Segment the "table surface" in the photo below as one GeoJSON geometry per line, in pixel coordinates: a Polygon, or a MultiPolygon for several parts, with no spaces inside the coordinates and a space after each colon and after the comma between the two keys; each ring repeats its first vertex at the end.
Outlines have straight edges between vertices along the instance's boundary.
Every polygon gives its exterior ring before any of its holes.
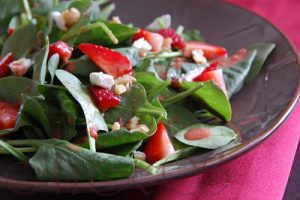
{"type": "MultiPolygon", "coordinates": [[[[59,194],[51,193],[53,194],[45,193],[41,193],[29,194],[25,192],[19,191],[4,190],[0,190],[0,199],[7,200],[16,200],[20,199],[27,200],[54,200],[52,199],[59,200],[82,200],[87,199],[91,200],[102,199],[113,200],[124,199],[124,197],[129,195],[132,197],[131,200],[144,199],[152,199],[155,195],[156,187],[148,188],[143,190],[129,191],[118,192],[117,194],[110,193],[104,194],[62,194],[64,195],[59,194]]],[[[284,200],[296,200],[300,199],[300,172],[299,174],[300,168],[300,145],[298,145],[297,151],[286,189],[284,196],[284,200]]]]}

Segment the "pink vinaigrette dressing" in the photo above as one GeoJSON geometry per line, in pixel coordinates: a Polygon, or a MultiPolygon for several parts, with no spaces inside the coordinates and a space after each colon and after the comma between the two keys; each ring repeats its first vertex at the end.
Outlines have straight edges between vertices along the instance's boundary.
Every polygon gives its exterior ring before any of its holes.
{"type": "Polygon", "coordinates": [[[206,129],[202,128],[194,128],[192,129],[191,129],[184,134],[184,138],[187,140],[191,141],[194,140],[199,140],[211,137],[212,133],[212,132],[206,129]]]}

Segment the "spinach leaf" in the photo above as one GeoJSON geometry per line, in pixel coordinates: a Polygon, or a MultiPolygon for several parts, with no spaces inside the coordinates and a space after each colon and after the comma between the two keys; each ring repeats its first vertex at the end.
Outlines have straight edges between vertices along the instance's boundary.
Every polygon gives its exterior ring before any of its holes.
{"type": "Polygon", "coordinates": [[[135,48],[131,47],[127,47],[123,48],[118,48],[113,50],[117,51],[128,58],[130,61],[133,67],[134,66],[139,65],[143,60],[139,55],[139,50],[135,48]]]}
{"type": "Polygon", "coordinates": [[[31,167],[35,170],[38,180],[43,181],[101,181],[114,179],[127,178],[133,173],[134,167],[133,159],[109,154],[94,152],[74,145],[65,141],[52,139],[53,140],[39,141],[39,149],[33,157],[29,161],[31,167]]]}
{"type": "Polygon", "coordinates": [[[245,84],[246,83],[252,80],[257,77],[261,70],[264,64],[268,57],[275,47],[275,44],[273,43],[263,43],[261,44],[250,45],[252,46],[248,47],[248,51],[251,51],[256,50],[257,52],[257,54],[249,72],[245,80],[245,84]]]}
{"type": "Polygon", "coordinates": [[[231,106],[229,101],[227,97],[224,93],[219,87],[215,85],[213,81],[208,81],[206,82],[182,82],[181,87],[186,90],[187,90],[196,86],[200,84],[203,84],[203,86],[195,92],[192,95],[193,98],[200,103],[205,108],[213,114],[226,121],[230,121],[232,116],[231,106]]]}
{"type": "Polygon", "coordinates": [[[48,62],[48,68],[47,66],[50,76],[51,76],[51,80],[50,82],[52,85],[55,77],[55,72],[57,69],[58,68],[60,59],[59,54],[55,54],[51,56],[48,62]]]}
{"type": "Polygon", "coordinates": [[[4,44],[1,55],[4,56],[9,53],[11,52],[13,55],[15,60],[25,56],[31,49],[36,47],[37,43],[37,34],[35,26],[31,24],[28,25],[23,27],[19,29],[8,38],[4,44]]]}
{"type": "Polygon", "coordinates": [[[74,60],[70,60],[69,64],[66,68],[67,70],[73,74],[85,77],[89,77],[90,73],[94,72],[98,72],[100,71],[99,67],[98,67],[86,56],[82,56],[79,58],[74,60]]]}
{"type": "MultiPolygon", "coordinates": [[[[113,46],[113,42],[111,40],[102,28],[97,28],[99,29],[91,29],[90,31],[86,32],[83,33],[78,36],[74,44],[87,43],[87,42],[106,46],[113,46]]],[[[123,43],[129,41],[131,38],[138,30],[137,28],[133,28],[123,24],[119,24],[103,21],[103,22],[112,32],[116,37],[118,39],[119,43],[123,43]]]]}
{"type": "Polygon", "coordinates": [[[238,63],[234,66],[226,68],[223,70],[224,78],[227,90],[228,97],[231,97],[241,89],[254,61],[258,51],[254,50],[249,52],[248,51],[248,55],[245,59],[238,63]]]}
{"type": "Polygon", "coordinates": [[[182,159],[187,157],[199,151],[199,148],[195,147],[187,147],[183,149],[181,149],[176,151],[172,154],[154,163],[153,166],[157,167],[170,162],[182,159]]]}
{"type": "Polygon", "coordinates": [[[149,102],[146,96],[146,92],[144,88],[141,84],[137,83],[135,83],[131,88],[131,90],[122,95],[122,100],[120,104],[115,108],[111,109],[105,114],[105,118],[107,122],[112,124],[116,121],[117,121],[121,118],[125,121],[127,121],[133,117],[133,116],[137,116],[143,119],[144,117],[153,116],[166,118],[167,114],[165,110],[159,107],[154,106],[150,103],[149,102]]]}
{"type": "Polygon", "coordinates": [[[22,1],[18,0],[12,0],[10,1],[0,1],[0,33],[1,35],[6,34],[7,28],[8,28],[8,24],[12,17],[16,15],[21,13],[23,9],[23,6],[22,1]]]}
{"type": "Polygon", "coordinates": [[[89,93],[86,87],[73,75],[66,71],[62,70],[58,70],[57,69],[56,74],[57,77],[68,90],[81,106],[85,116],[87,127],[87,133],[89,140],[89,144],[90,148],[92,151],[96,151],[95,144],[95,139],[90,136],[91,131],[95,131],[97,132],[101,130],[104,131],[108,131],[107,125],[106,124],[101,114],[95,105],[94,105],[89,93]]]}
{"type": "Polygon", "coordinates": [[[142,145],[143,141],[138,141],[140,142],[135,142],[122,145],[115,147],[114,148],[104,149],[104,152],[111,154],[118,155],[126,157],[129,156],[135,151],[142,145]]]}
{"type": "Polygon", "coordinates": [[[40,93],[44,96],[47,102],[57,108],[57,111],[50,121],[52,121],[56,122],[56,126],[54,127],[52,126],[54,130],[52,132],[52,136],[53,138],[56,134],[56,138],[58,138],[69,141],[70,140],[77,134],[76,126],[77,114],[77,110],[72,98],[68,95],[66,91],[45,85],[40,85],[39,88],[40,93]]]}
{"type": "Polygon", "coordinates": [[[38,52],[34,59],[35,65],[34,63],[33,76],[33,80],[34,80],[41,84],[45,84],[45,82],[47,71],[47,62],[49,50],[49,41],[50,40],[46,39],[46,46],[38,52]]]}
{"type": "Polygon", "coordinates": [[[175,138],[181,142],[188,145],[202,148],[211,149],[216,149],[226,145],[237,138],[237,134],[231,129],[225,126],[213,126],[202,124],[196,124],[198,125],[189,126],[175,134],[175,138]],[[200,139],[190,140],[186,139],[185,134],[192,129],[201,129],[209,132],[211,134],[207,137],[200,139]]]}
{"type": "Polygon", "coordinates": [[[24,93],[30,96],[35,96],[39,95],[39,93],[37,89],[37,84],[36,82],[24,77],[20,77],[10,76],[9,77],[5,77],[0,79],[0,89],[1,87],[0,94],[0,100],[3,101],[10,103],[15,105],[18,104],[20,105],[22,101],[22,96],[20,96],[24,93]]]}
{"type": "Polygon", "coordinates": [[[187,42],[192,41],[198,41],[203,42],[204,40],[203,36],[199,30],[188,30],[190,31],[185,31],[185,32],[181,34],[181,36],[183,39],[183,40],[187,42]]]}
{"type": "Polygon", "coordinates": [[[157,31],[161,29],[170,28],[171,26],[171,16],[168,14],[167,14],[160,16],[153,20],[153,22],[152,22],[148,25],[146,29],[153,31],[157,31]]]}
{"type": "MultiPolygon", "coordinates": [[[[116,5],[113,3],[110,4],[106,6],[101,9],[100,10],[100,11],[96,13],[97,12],[92,12],[91,15],[91,20],[95,20],[99,19],[104,20],[108,20],[108,19],[112,12],[116,9],[116,5]]],[[[102,1],[101,4],[103,4],[102,1]]]]}

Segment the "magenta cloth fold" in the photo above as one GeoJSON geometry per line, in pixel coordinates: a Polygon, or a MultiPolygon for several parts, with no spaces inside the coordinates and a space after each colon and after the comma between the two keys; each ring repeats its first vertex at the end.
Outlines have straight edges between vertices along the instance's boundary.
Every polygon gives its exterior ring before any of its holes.
{"type": "MultiPolygon", "coordinates": [[[[188,200],[202,199],[207,200],[278,200],[282,199],[284,193],[299,140],[300,134],[300,129],[298,124],[300,120],[300,103],[288,119],[284,123],[270,138],[249,152],[235,160],[195,176],[179,180],[171,181],[159,187],[156,197],[157,200],[164,200],[168,199],[177,200],[181,199],[188,200]]],[[[229,0],[227,1],[241,6],[253,11],[266,18],[286,33],[291,40],[299,50],[300,46],[300,0],[294,0],[284,1],[282,0],[229,0]]]]}

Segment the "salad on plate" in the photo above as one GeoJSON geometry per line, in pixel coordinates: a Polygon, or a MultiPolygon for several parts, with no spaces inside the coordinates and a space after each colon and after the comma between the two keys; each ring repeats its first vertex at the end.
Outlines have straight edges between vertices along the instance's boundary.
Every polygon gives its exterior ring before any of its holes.
{"type": "Polygon", "coordinates": [[[69,1],[21,0],[0,1],[0,136],[0,155],[8,154],[32,166],[38,181],[101,181],[128,178],[132,176],[136,170],[144,170],[151,174],[163,173],[163,165],[199,153],[202,149],[212,150],[220,148],[239,140],[238,134],[229,124],[232,117],[230,98],[246,84],[258,76],[267,58],[274,48],[274,44],[261,43],[242,48],[232,55],[223,47],[207,43],[204,39],[199,30],[189,30],[182,26],[174,27],[171,23],[171,16],[167,14],[154,19],[149,25],[142,28],[130,23],[122,22],[122,16],[110,16],[115,9],[115,4],[105,0],[73,0],[69,1]]]}

